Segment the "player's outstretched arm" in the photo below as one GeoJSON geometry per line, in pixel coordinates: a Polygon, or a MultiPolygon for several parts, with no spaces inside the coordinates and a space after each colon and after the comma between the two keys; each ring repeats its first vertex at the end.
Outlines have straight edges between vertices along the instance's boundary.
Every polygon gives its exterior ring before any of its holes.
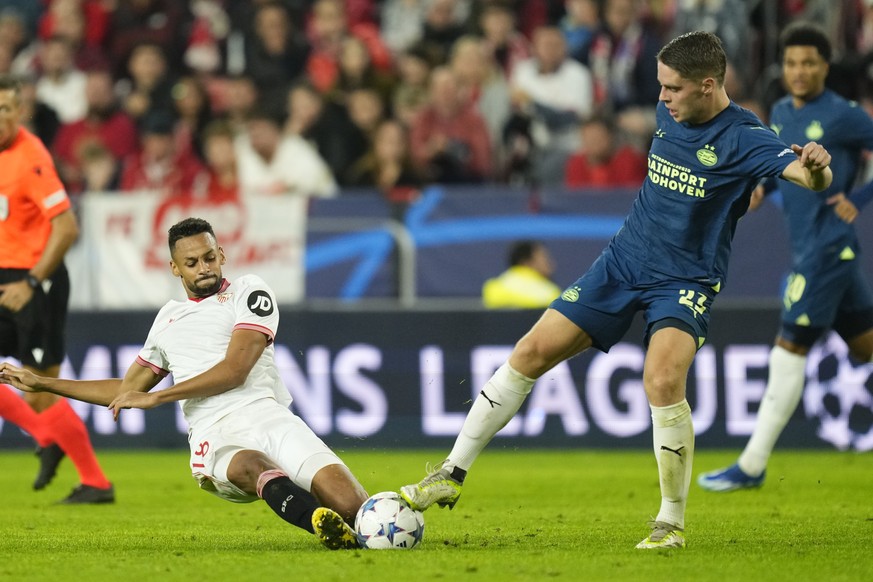
{"type": "Polygon", "coordinates": [[[242,385],[267,346],[267,336],[261,332],[247,329],[238,329],[233,332],[223,360],[207,370],[167,389],[151,394],[144,394],[133,392],[123,392],[108,405],[116,417],[122,408],[151,408],[160,404],[192,398],[201,398],[217,395],[242,385]]]}
{"type": "Polygon", "coordinates": [[[153,373],[150,369],[134,364],[123,379],[118,378],[99,380],[72,380],[60,378],[54,378],[37,375],[26,369],[14,366],[8,363],[1,363],[0,368],[0,382],[9,384],[23,391],[30,392],[49,392],[65,397],[100,405],[108,405],[122,390],[138,389],[144,391],[151,389],[160,381],[161,377],[153,373]]]}
{"type": "Polygon", "coordinates": [[[798,158],[788,165],[783,172],[782,177],[803,187],[816,191],[822,191],[830,186],[833,176],[830,168],[831,156],[823,146],[814,142],[810,142],[803,146],[792,144],[791,148],[798,158]]]}

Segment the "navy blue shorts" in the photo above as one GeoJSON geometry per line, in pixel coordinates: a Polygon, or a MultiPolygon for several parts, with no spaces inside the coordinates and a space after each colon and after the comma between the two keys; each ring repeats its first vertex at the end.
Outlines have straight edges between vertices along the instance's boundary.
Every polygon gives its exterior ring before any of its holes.
{"type": "Polygon", "coordinates": [[[873,328],[873,293],[858,260],[840,260],[835,257],[833,261],[823,261],[815,265],[799,266],[789,275],[783,296],[782,327],[780,334],[784,339],[800,345],[811,346],[830,327],[847,340],[873,328]]]}
{"type": "Polygon", "coordinates": [[[564,315],[592,337],[594,348],[606,352],[622,338],[629,328],[637,311],[643,311],[646,323],[645,341],[646,345],[654,332],[663,327],[674,327],[687,332],[695,339],[698,349],[702,346],[707,335],[711,305],[716,293],[711,287],[687,281],[671,280],[643,287],[634,286],[625,281],[607,255],[601,255],[584,275],[568,288],[549,306],[564,315]]]}
{"type": "MultiPolygon", "coordinates": [[[[65,355],[65,327],[70,289],[69,277],[65,267],[62,263],[47,281],[35,290],[32,300],[16,314],[0,307],[0,355],[14,357],[24,364],[39,370],[44,370],[52,366],[61,364],[65,355]]],[[[0,283],[8,283],[23,280],[27,275],[28,269],[0,269],[0,283]]]]}

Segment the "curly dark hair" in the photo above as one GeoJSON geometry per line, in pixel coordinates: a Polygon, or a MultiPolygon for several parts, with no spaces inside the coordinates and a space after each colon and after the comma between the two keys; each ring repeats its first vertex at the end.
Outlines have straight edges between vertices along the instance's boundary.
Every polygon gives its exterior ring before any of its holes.
{"type": "Polygon", "coordinates": [[[181,239],[200,234],[207,233],[215,237],[213,229],[210,223],[202,219],[191,217],[183,220],[173,225],[168,231],[168,241],[170,252],[174,251],[176,242],[181,239]]]}

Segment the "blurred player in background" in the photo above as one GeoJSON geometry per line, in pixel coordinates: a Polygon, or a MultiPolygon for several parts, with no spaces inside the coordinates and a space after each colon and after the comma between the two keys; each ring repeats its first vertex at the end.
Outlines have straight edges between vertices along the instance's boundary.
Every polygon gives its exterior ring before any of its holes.
{"type": "MultiPolygon", "coordinates": [[[[783,80],[789,95],[776,103],[771,113],[771,125],[787,144],[806,139],[819,140],[832,156],[833,184],[823,192],[811,192],[784,180],[779,180],[792,248],[793,263],[784,294],[781,329],[770,354],[768,384],[760,406],[754,431],[736,464],[698,476],[699,485],[709,491],[724,491],[761,486],[764,482],[767,463],[778,438],[797,407],[805,384],[807,355],[814,343],[831,327],[845,340],[852,355],[862,362],[870,362],[873,355],[873,294],[857,257],[859,245],[853,223],[859,211],[873,196],[873,181],[848,194],[858,177],[863,150],[873,151],[873,121],[863,109],[825,88],[831,54],[831,46],[826,33],[815,25],[799,22],[787,27],[781,37],[783,80]]],[[[760,186],[753,195],[751,208],[756,208],[763,198],[765,189],[760,186]]]]}
{"type": "MultiPolygon", "coordinates": [[[[58,177],[50,155],[39,139],[20,125],[20,83],[16,80],[3,75],[0,79],[0,354],[17,358],[27,369],[48,377],[58,377],[65,354],[64,338],[70,283],[63,261],[65,254],[78,236],[78,225],[65,190],[58,177]]],[[[26,394],[24,400],[5,386],[0,386],[0,417],[27,431],[37,442],[41,468],[33,486],[37,490],[43,489],[52,479],[65,452],[77,468],[81,483],[62,503],[108,503],[114,501],[114,490],[100,468],[91,445],[87,429],[67,401],[52,394],[26,394]]]]}
{"type": "Polygon", "coordinates": [[[48,392],[110,407],[116,418],[123,408],[149,409],[163,403],[178,401],[188,424],[192,473],[202,488],[226,500],[241,503],[263,499],[280,518],[315,535],[330,549],[358,548],[357,539],[350,525],[368,495],[342,461],[288,408],[292,400],[275,367],[273,342],[279,319],[274,293],[258,276],[246,275],[231,282],[221,276],[225,257],[209,222],[189,218],[169,228],[170,267],[186,291],[187,301],[169,301],[158,313],[140,354],[122,379],[92,380],[67,380],[43,377],[9,364],[0,364],[0,379],[28,392],[48,392]],[[170,372],[176,383],[168,389],[150,392],[170,372]]]}
{"type": "Polygon", "coordinates": [[[448,458],[417,484],[401,487],[401,494],[416,509],[423,510],[433,504],[452,507],[457,502],[466,473],[489,441],[516,413],[538,379],[555,365],[592,347],[606,351],[623,337],[637,311],[643,311],[646,321],[645,341],[648,346],[642,380],[653,418],[653,441],[660,479],[661,505],[648,536],[635,547],[642,549],[685,547],[685,512],[695,442],[691,411],[685,395],[687,373],[696,353],[707,337],[710,306],[725,280],[732,236],[737,222],[748,208],[751,192],[762,177],[781,176],[808,189],[824,190],[832,181],[827,150],[813,142],[788,148],[756,116],[731,102],[724,88],[726,57],[720,40],[712,34],[694,31],[671,40],[658,54],[657,75],[661,88],[657,110],[657,127],[649,155],[649,173],[622,228],[587,272],[556,299],[529,332],[515,346],[507,362],[496,371],[475,400],[448,458]]]}
{"type": "Polygon", "coordinates": [[[563,291],[550,279],[554,269],[554,262],[551,255],[545,245],[538,241],[523,240],[513,243],[510,249],[508,259],[509,268],[495,278],[488,279],[483,285],[482,296],[484,307],[491,309],[501,309],[512,308],[521,309],[546,307],[563,291]]]}

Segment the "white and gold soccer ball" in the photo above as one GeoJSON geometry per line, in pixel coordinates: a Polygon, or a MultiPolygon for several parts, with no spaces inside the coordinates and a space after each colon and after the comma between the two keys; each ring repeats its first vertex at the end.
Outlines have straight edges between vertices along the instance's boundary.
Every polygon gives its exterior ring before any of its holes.
{"type": "Polygon", "coordinates": [[[424,531],[424,521],[422,513],[411,508],[396,492],[389,491],[375,494],[365,501],[356,515],[355,526],[356,533],[360,546],[367,549],[412,549],[421,542],[424,531]]]}

